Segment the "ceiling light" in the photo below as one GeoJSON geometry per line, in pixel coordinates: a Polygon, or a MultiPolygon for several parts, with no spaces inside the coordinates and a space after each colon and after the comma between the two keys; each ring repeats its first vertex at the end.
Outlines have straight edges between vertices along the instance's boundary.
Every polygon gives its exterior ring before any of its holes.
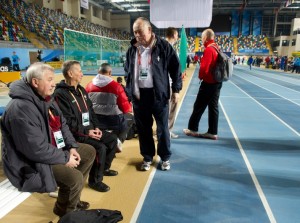
{"type": "Polygon", "coordinates": [[[132,8],[127,10],[129,12],[139,12],[144,11],[146,10],[136,8],[132,8]]]}

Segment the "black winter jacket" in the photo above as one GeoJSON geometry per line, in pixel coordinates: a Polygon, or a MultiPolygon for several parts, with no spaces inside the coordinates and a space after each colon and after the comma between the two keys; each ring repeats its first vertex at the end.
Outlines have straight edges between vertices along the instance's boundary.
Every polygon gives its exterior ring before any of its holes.
{"type": "Polygon", "coordinates": [[[75,138],[78,142],[83,142],[84,138],[88,138],[89,130],[97,128],[101,129],[97,119],[96,115],[94,112],[92,103],[88,96],[88,94],[84,88],[79,84],[76,90],[75,87],[67,85],[63,79],[56,87],[53,96],[63,113],[63,114],[67,121],[67,125],[68,125],[75,138]],[[89,111],[90,125],[86,126],[82,126],[82,113],[84,113],[89,111]],[[71,94],[73,94],[77,101],[80,107],[81,113],[79,109],[76,102],[71,94]],[[80,91],[81,91],[86,104],[88,108],[87,110],[82,98],[80,91]]]}
{"type": "MultiPolygon", "coordinates": [[[[182,78],[180,64],[179,59],[175,51],[171,45],[165,40],[159,37],[155,36],[156,42],[152,49],[151,56],[151,67],[153,75],[153,82],[156,100],[161,101],[167,104],[170,97],[170,86],[169,75],[172,80],[172,84],[171,88],[173,93],[178,93],[182,88],[182,78]]],[[[134,82],[135,59],[137,50],[137,43],[136,39],[133,39],[129,48],[126,54],[126,62],[124,67],[126,79],[126,92],[128,93],[128,97],[131,101],[133,96],[134,82]]]]}
{"type": "Polygon", "coordinates": [[[72,147],[78,147],[75,140],[70,132],[63,116],[56,103],[52,101],[47,102],[36,93],[24,79],[11,83],[9,95],[12,99],[7,106],[1,122],[2,142],[2,154],[4,171],[11,183],[21,191],[26,192],[48,192],[55,191],[57,186],[51,167],[51,165],[58,164],[66,164],[69,160],[69,153],[68,149],[72,147]],[[48,114],[49,106],[55,115],[59,115],[61,122],[61,130],[65,141],[66,147],[62,149],[58,149],[51,144],[51,139],[48,118],[48,114]]]}

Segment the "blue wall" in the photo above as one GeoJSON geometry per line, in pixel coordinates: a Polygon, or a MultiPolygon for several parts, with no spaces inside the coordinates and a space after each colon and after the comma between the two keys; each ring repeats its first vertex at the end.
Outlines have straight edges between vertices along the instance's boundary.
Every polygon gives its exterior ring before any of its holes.
{"type": "MultiPolygon", "coordinates": [[[[8,57],[12,60],[13,59],[11,57],[14,50],[20,59],[19,63],[20,67],[21,71],[22,70],[29,66],[30,64],[29,52],[36,52],[41,49],[34,48],[29,48],[31,49],[25,48],[0,48],[0,59],[4,57],[8,57]]],[[[62,50],[42,49],[42,53],[43,51],[42,57],[42,61],[52,61],[53,58],[56,57],[60,58],[63,57],[63,50],[62,50]]]]}

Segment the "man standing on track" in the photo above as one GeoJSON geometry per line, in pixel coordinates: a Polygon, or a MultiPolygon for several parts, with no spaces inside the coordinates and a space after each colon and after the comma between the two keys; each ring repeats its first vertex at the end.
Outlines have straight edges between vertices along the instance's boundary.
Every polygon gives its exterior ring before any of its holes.
{"type": "Polygon", "coordinates": [[[133,23],[133,31],[135,38],[131,41],[131,45],[128,50],[126,55],[125,74],[127,77],[127,82],[126,87],[128,95],[133,104],[134,115],[139,136],[140,150],[143,157],[143,162],[140,169],[145,171],[149,170],[155,154],[155,147],[152,128],[154,115],[157,126],[157,137],[158,139],[157,152],[161,159],[160,166],[162,170],[169,170],[171,153],[170,146],[170,134],[168,126],[170,91],[170,85],[169,76],[172,80],[172,98],[177,101],[179,96],[179,92],[182,87],[182,80],[179,59],[173,47],[165,40],[157,36],[152,32],[152,28],[148,19],[141,17],[133,23]]]}
{"type": "Polygon", "coordinates": [[[215,140],[219,137],[217,135],[218,131],[218,123],[219,113],[218,104],[220,93],[222,86],[222,82],[215,82],[212,72],[216,65],[218,54],[217,50],[214,48],[219,48],[214,41],[215,36],[213,30],[209,29],[205,29],[202,34],[202,41],[205,48],[201,62],[199,73],[199,79],[202,80],[193,109],[193,111],[190,117],[188,125],[188,129],[184,129],[183,132],[188,136],[200,137],[215,140]],[[209,127],[207,132],[203,134],[198,133],[198,126],[201,118],[208,105],[208,121],[209,127]]]}

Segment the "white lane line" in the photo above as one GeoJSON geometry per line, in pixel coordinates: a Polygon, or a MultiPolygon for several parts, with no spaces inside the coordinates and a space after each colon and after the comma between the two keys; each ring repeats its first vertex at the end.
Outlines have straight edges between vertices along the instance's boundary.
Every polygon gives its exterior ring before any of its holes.
{"type": "MultiPolygon", "coordinates": [[[[156,162],[156,166],[152,168],[152,169],[147,182],[137,205],[130,221],[130,223],[136,223],[143,205],[147,194],[148,192],[154,177],[156,171],[158,166],[159,159],[157,159],[156,162]]],[[[178,113],[180,110],[183,103],[183,101],[186,95],[190,84],[192,80],[195,73],[195,71],[194,71],[186,89],[186,91],[182,98],[181,102],[178,107],[175,119],[175,124],[176,122],[176,121],[178,113]]],[[[197,68],[194,69],[197,70],[197,68]]]]}
{"type": "MultiPolygon", "coordinates": [[[[174,126],[175,125],[177,118],[179,112],[183,103],[184,98],[188,95],[185,94],[187,94],[189,87],[193,78],[195,73],[199,74],[197,73],[199,72],[195,72],[195,71],[199,71],[198,67],[195,67],[195,69],[192,75],[192,76],[189,80],[189,82],[187,86],[186,90],[183,96],[182,95],[182,100],[181,100],[179,105],[178,106],[175,118],[174,126]]],[[[197,92],[198,94],[199,89],[199,87],[197,92]]],[[[197,95],[193,95],[193,97],[198,95],[196,94],[197,95]]],[[[199,86],[200,88],[200,83],[199,86]]]]}
{"type": "MultiPolygon", "coordinates": [[[[295,84],[295,82],[299,82],[299,79],[292,77],[292,76],[285,73],[280,73],[274,72],[275,76],[271,76],[273,79],[281,81],[287,83],[291,84],[295,84]],[[287,78],[289,79],[286,79],[287,78]]],[[[258,74],[262,76],[270,77],[270,73],[266,71],[262,70],[260,70],[261,74],[258,74]]],[[[256,75],[258,75],[257,73],[256,75]]]]}
{"type": "MultiPolygon", "coordinates": [[[[254,83],[254,82],[247,79],[243,77],[240,77],[240,78],[253,84],[261,88],[274,94],[286,100],[290,101],[290,102],[295,104],[299,106],[300,106],[300,104],[297,103],[293,101],[292,100],[285,97],[271,90],[261,86],[258,84],[254,83]]],[[[292,89],[276,84],[272,82],[268,81],[269,82],[273,84],[277,85],[281,87],[288,88],[286,89],[292,90],[292,89]]],[[[296,91],[294,92],[300,93],[300,92],[296,91]]],[[[258,79],[260,78],[255,77],[258,79]]]]}
{"type": "MultiPolygon", "coordinates": [[[[232,98],[243,99],[247,99],[250,97],[244,96],[234,96],[224,95],[219,96],[222,98],[232,98]]],[[[277,98],[279,97],[274,98],[270,97],[266,98],[268,97],[256,97],[256,99],[271,100],[285,100],[282,98],[277,98]]],[[[296,98],[294,99],[290,99],[293,100],[299,101],[300,99],[296,98]]]]}
{"type": "Polygon", "coordinates": [[[300,133],[285,122],[271,111],[263,105],[250,95],[248,93],[241,89],[241,88],[231,81],[231,83],[246,95],[255,102],[269,113],[278,120],[284,125],[288,128],[298,136],[300,136],[300,133]]]}
{"type": "MultiPolygon", "coordinates": [[[[269,80],[268,80],[261,78],[265,76],[264,75],[258,74],[257,73],[253,75],[252,76],[257,78],[266,82],[269,82],[275,85],[279,86],[283,88],[285,88],[291,91],[298,93],[300,93],[300,92],[294,89],[281,85],[277,83],[275,83],[269,80]]],[[[293,84],[295,86],[299,86],[300,82],[299,83],[295,83],[295,81],[290,83],[291,82],[288,82],[283,79],[278,79],[271,77],[272,78],[278,81],[280,81],[285,82],[289,84],[293,84]]]]}
{"type": "MultiPolygon", "coordinates": [[[[155,173],[157,169],[157,164],[156,165],[156,166],[152,168],[152,169],[147,182],[142,193],[138,203],[136,207],[134,212],[130,221],[130,223],[136,223],[138,218],[143,205],[147,194],[148,192],[154,177],[155,173]]],[[[156,163],[158,163],[158,159],[154,162],[156,163]]]]}
{"type": "MultiPolygon", "coordinates": [[[[299,82],[300,80],[300,79],[295,78],[292,76],[287,74],[287,73],[280,72],[274,71],[276,72],[269,72],[261,68],[257,68],[253,70],[255,70],[260,72],[260,74],[255,73],[257,74],[254,75],[266,77],[270,77],[276,80],[278,80],[286,83],[293,84],[297,84],[294,82],[299,82]],[[275,76],[270,76],[270,74],[274,75],[275,76]]],[[[249,67],[248,69],[241,69],[241,67],[239,67],[236,69],[238,72],[249,71],[249,67]]]]}
{"type": "Polygon", "coordinates": [[[231,122],[222,104],[221,99],[220,101],[220,105],[223,112],[228,123],[232,133],[238,146],[240,152],[243,158],[249,172],[254,184],[260,198],[266,211],[270,221],[270,223],[276,223],[276,220],[271,209],[264,193],[255,174],[253,169],[242,146],[237,135],[231,122]]]}

